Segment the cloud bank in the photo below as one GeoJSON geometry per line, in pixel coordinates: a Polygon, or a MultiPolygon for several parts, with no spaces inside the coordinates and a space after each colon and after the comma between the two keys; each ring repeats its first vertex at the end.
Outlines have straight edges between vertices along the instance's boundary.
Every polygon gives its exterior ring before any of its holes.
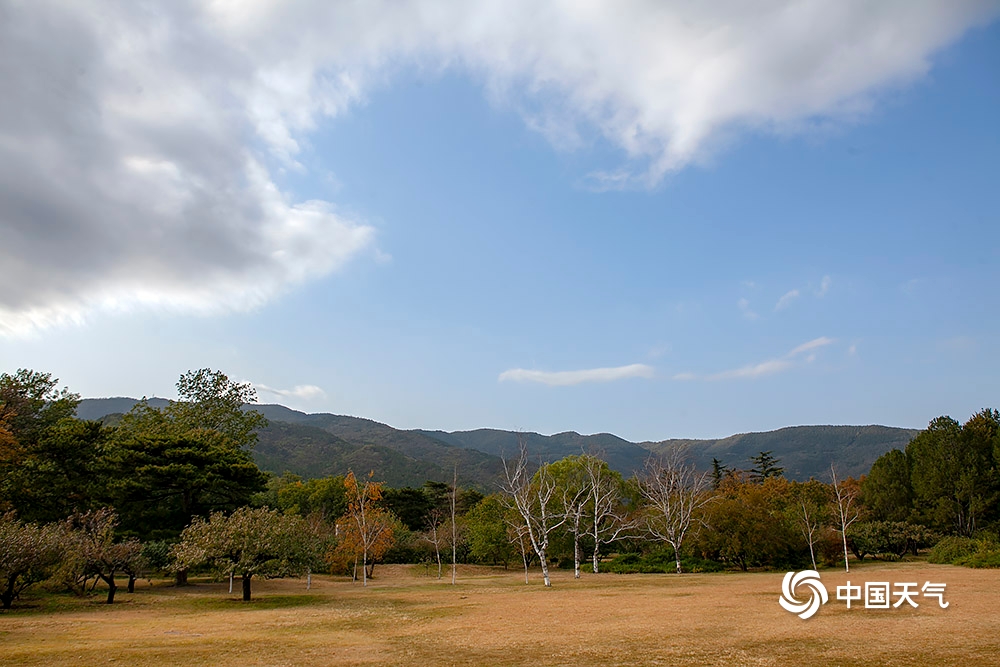
{"type": "Polygon", "coordinates": [[[632,364],[627,366],[551,372],[518,368],[505,371],[499,375],[498,381],[533,382],[553,386],[566,386],[598,382],[608,382],[635,377],[648,378],[653,377],[653,368],[643,364],[632,364]]]}
{"type": "Polygon", "coordinates": [[[374,229],[340,213],[331,201],[300,201],[274,184],[278,170],[301,170],[311,133],[405,70],[428,76],[452,67],[481,82],[491,99],[515,111],[560,149],[601,136],[622,151],[623,163],[591,175],[600,188],[656,185],[665,174],[708,156],[735,131],[788,132],[865,112],[881,89],[926,74],[933,53],[996,14],[996,3],[976,0],[933,3],[806,0],[745,3],[638,2],[621,5],[561,1],[489,0],[469,4],[425,1],[363,3],[163,0],[140,3],[35,1],[3,4],[0,20],[0,282],[0,335],[82,320],[94,309],[166,308],[204,313],[253,308],[298,284],[327,275],[374,246],[374,229]]]}
{"type": "Polygon", "coordinates": [[[800,359],[806,352],[805,363],[811,363],[816,359],[814,351],[834,343],[834,339],[827,337],[819,337],[799,345],[783,356],[766,360],[758,363],[703,376],[689,372],[683,372],[673,375],[672,379],[676,381],[690,381],[702,379],[714,381],[736,379],[750,379],[779,373],[790,369],[801,363],[800,359]]]}

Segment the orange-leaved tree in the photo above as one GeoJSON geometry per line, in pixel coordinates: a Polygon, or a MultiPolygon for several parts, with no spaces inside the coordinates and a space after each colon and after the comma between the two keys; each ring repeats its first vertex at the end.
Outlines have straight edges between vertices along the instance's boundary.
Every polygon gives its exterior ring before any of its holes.
{"type": "Polygon", "coordinates": [[[367,585],[369,561],[372,565],[391,548],[394,542],[394,528],[399,522],[390,511],[381,506],[383,482],[372,481],[373,472],[362,482],[358,481],[352,471],[344,478],[345,496],[348,507],[347,512],[338,523],[337,538],[337,546],[328,554],[327,559],[332,565],[353,561],[356,569],[357,561],[361,558],[363,586],[367,585]]]}

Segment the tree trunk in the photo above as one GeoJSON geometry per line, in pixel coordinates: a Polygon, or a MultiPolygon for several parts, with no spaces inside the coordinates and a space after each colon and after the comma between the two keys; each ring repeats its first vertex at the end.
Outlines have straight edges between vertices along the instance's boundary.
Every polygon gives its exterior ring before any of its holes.
{"type": "Polygon", "coordinates": [[[846,528],[845,526],[843,532],[842,530],[843,545],[845,560],[845,572],[849,573],[848,547],[846,537],[846,528]]]}
{"type": "Polygon", "coordinates": [[[529,569],[527,555],[526,551],[523,547],[523,542],[521,551],[523,563],[524,566],[525,582],[527,585],[529,582],[529,569]]]}
{"type": "Polygon", "coordinates": [[[14,583],[15,579],[11,577],[5,590],[0,595],[0,601],[3,609],[10,609],[14,598],[14,583]]]}
{"type": "Polygon", "coordinates": [[[538,554],[542,571],[544,583],[545,587],[551,587],[551,580],[550,580],[546,553],[544,549],[540,549],[538,554]]]}
{"type": "Polygon", "coordinates": [[[580,551],[578,534],[574,531],[574,563],[575,579],[579,579],[581,575],[580,570],[580,551]]]}
{"type": "Polygon", "coordinates": [[[363,577],[363,586],[367,587],[367,548],[365,548],[363,552],[362,573],[363,577]]]}
{"type": "Polygon", "coordinates": [[[175,574],[175,586],[180,587],[188,585],[187,574],[188,574],[187,569],[178,570],[175,574]]]}
{"type": "Polygon", "coordinates": [[[130,573],[127,588],[127,592],[131,594],[135,592],[135,587],[136,575],[130,573]]]}
{"type": "Polygon", "coordinates": [[[675,545],[674,547],[675,557],[676,571],[677,575],[682,573],[682,568],[680,559],[679,554],[679,550],[675,545]]]}
{"type": "Polygon", "coordinates": [[[252,574],[248,573],[243,573],[242,578],[242,597],[243,601],[251,601],[251,582],[252,574]]]}
{"type": "Polygon", "coordinates": [[[108,585],[108,594],[106,604],[113,604],[115,595],[117,588],[114,577],[113,575],[109,577],[101,577],[108,585]]]}
{"type": "Polygon", "coordinates": [[[595,540],[595,544],[594,548],[592,561],[593,567],[593,571],[595,574],[599,572],[599,542],[595,540]]]}

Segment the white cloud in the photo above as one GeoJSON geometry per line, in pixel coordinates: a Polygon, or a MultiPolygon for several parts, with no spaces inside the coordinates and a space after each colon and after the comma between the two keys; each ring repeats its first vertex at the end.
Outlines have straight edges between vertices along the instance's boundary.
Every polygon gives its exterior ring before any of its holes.
{"type": "MultiPolygon", "coordinates": [[[[794,367],[799,363],[798,359],[804,352],[810,352],[834,343],[834,339],[826,337],[819,337],[796,347],[782,357],[774,358],[757,363],[704,376],[706,380],[749,379],[780,373],[788,370],[794,367]]],[[[672,379],[680,381],[687,381],[699,379],[698,375],[688,372],[675,374],[672,379]]],[[[805,357],[805,364],[813,363],[818,356],[813,352],[805,357]]]]}
{"type": "Polygon", "coordinates": [[[253,385],[260,391],[288,398],[306,399],[305,400],[324,397],[326,394],[323,389],[315,385],[297,385],[291,389],[285,389],[273,388],[263,384],[257,384],[253,385]]]}
{"type": "Polygon", "coordinates": [[[516,368],[501,372],[497,381],[534,382],[554,386],[567,386],[593,382],[607,382],[636,377],[647,378],[653,377],[653,368],[643,364],[633,364],[619,367],[587,369],[583,370],[549,372],[516,368]]]}
{"type": "Polygon", "coordinates": [[[590,175],[601,189],[656,185],[665,174],[704,159],[735,131],[793,132],[863,114],[879,91],[926,74],[932,54],[997,13],[996,3],[978,0],[933,3],[806,0],[759,3],[638,2],[619,4],[516,0],[449,3],[427,0],[340,3],[321,0],[189,3],[166,0],[139,3],[34,1],[4,5],[0,38],[0,284],[20,286],[0,292],[0,334],[83,321],[93,310],[144,307],[203,312],[253,308],[298,284],[328,274],[374,246],[374,229],[341,213],[328,201],[301,201],[279,190],[273,174],[285,169],[303,171],[312,135],[325,122],[362,103],[402,69],[430,78],[451,67],[481,82],[491,100],[522,115],[526,123],[564,150],[602,137],[621,150],[625,161],[590,175]]]}
{"type": "Polygon", "coordinates": [[[794,357],[804,352],[812,350],[832,344],[836,340],[826,337],[819,337],[798,346],[786,355],[788,357],[794,357]]]}
{"type": "Polygon", "coordinates": [[[772,359],[759,363],[710,375],[707,379],[712,380],[734,379],[745,378],[753,378],[776,373],[786,370],[792,367],[792,361],[785,359],[772,359]]]}
{"type": "Polygon", "coordinates": [[[751,310],[749,301],[745,298],[741,298],[738,302],[738,306],[744,317],[751,320],[758,318],[758,314],[751,310]]]}
{"type": "Polygon", "coordinates": [[[786,308],[796,299],[801,295],[798,289],[793,289],[784,294],[778,301],[773,309],[776,311],[782,310],[786,308]]]}

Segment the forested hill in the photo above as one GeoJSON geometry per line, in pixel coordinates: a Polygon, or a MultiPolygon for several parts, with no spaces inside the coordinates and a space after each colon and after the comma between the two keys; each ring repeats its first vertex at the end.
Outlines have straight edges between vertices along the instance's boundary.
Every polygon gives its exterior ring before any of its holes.
{"type": "Polygon", "coordinates": [[[739,434],[716,440],[692,440],[674,439],[657,442],[639,443],[650,451],[660,452],[673,445],[688,445],[691,454],[698,466],[709,467],[714,457],[731,468],[748,468],[748,458],[762,451],[771,451],[785,469],[785,477],[801,481],[813,477],[824,480],[828,478],[831,463],[836,463],[839,475],[856,477],[867,473],[875,459],[891,449],[903,449],[920,430],[871,425],[867,426],[803,426],[789,427],[767,432],[739,434]]]}
{"type": "MultiPolygon", "coordinates": [[[[271,423],[261,431],[253,456],[262,469],[281,474],[286,470],[309,478],[347,472],[374,470],[378,477],[393,487],[418,486],[427,480],[448,481],[456,465],[461,482],[492,490],[502,469],[499,456],[516,454],[519,433],[493,429],[451,432],[422,430],[401,430],[368,419],[324,413],[308,414],[277,405],[254,405],[271,423]]],[[[534,459],[553,461],[572,454],[598,453],[626,477],[642,467],[647,457],[673,444],[686,444],[698,465],[707,468],[714,457],[730,468],[750,468],[749,457],[767,450],[780,460],[789,479],[826,478],[831,461],[835,463],[843,476],[864,475],[878,456],[894,448],[903,449],[918,430],[877,426],[796,426],[763,433],[747,433],[714,440],[670,440],[634,443],[608,433],[589,435],[567,432],[547,436],[535,433],[521,433],[534,459]]],[[[99,419],[110,414],[127,412],[137,401],[128,397],[82,400],[76,414],[84,419],[99,419]]],[[[163,407],[165,399],[149,399],[152,406],[163,407]]]]}

